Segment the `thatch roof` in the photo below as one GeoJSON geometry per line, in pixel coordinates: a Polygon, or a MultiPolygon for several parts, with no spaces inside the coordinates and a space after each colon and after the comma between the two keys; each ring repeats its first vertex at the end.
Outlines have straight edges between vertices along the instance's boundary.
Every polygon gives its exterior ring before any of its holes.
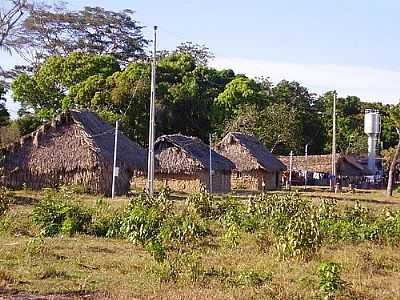
{"type": "MultiPolygon", "coordinates": [[[[194,137],[185,136],[181,134],[173,134],[171,135],[164,135],[158,138],[155,143],[155,154],[159,163],[159,167],[158,171],[162,173],[175,174],[192,174],[201,170],[209,170],[209,146],[207,145],[198,138],[194,137]]],[[[212,169],[216,171],[230,171],[234,168],[234,164],[229,160],[212,150],[212,169]]]]}
{"type": "MultiPolygon", "coordinates": [[[[307,170],[311,172],[326,173],[332,173],[332,154],[327,154],[325,155],[308,155],[307,160],[305,156],[293,156],[292,165],[292,169],[295,171],[300,171],[307,170]]],[[[336,154],[336,167],[338,175],[349,176],[366,176],[373,175],[373,172],[364,165],[360,161],[359,157],[352,155],[348,155],[336,154]]],[[[290,156],[279,156],[279,158],[289,169],[290,160],[290,156]]]]}
{"type": "MultiPolygon", "coordinates": [[[[102,120],[96,113],[86,110],[69,110],[56,117],[53,121],[43,125],[33,132],[25,136],[21,137],[20,141],[9,145],[1,149],[1,152],[7,156],[9,161],[20,161],[21,168],[45,168],[52,172],[56,169],[62,169],[68,172],[72,170],[85,168],[90,169],[95,168],[98,164],[98,160],[105,161],[112,164],[113,160],[114,142],[115,129],[109,124],[102,120]],[[82,141],[82,147],[89,147],[92,153],[88,154],[78,149],[72,149],[68,147],[67,139],[73,139],[77,134],[82,141]],[[46,153],[46,146],[51,140],[58,145],[55,145],[52,153],[46,153]],[[21,147],[26,147],[33,150],[41,155],[30,154],[26,151],[18,151],[21,147]],[[71,125],[82,130],[77,130],[71,131],[71,125]],[[59,138],[58,143],[54,142],[59,138]]],[[[132,141],[121,132],[119,132],[118,139],[118,152],[117,161],[124,165],[131,170],[145,170],[147,157],[146,151],[139,145],[132,141]]]]}
{"type": "Polygon", "coordinates": [[[276,157],[254,136],[238,132],[230,132],[216,146],[216,151],[234,162],[237,170],[240,172],[262,169],[268,172],[277,172],[286,170],[286,166],[276,157]]]}

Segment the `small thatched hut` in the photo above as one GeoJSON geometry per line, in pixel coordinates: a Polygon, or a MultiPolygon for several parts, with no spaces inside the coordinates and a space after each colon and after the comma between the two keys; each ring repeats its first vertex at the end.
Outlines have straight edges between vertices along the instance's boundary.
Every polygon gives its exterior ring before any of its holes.
{"type": "MultiPolygon", "coordinates": [[[[111,193],[113,163],[114,137],[115,133],[113,127],[99,118],[94,112],[71,110],[60,115],[50,123],[44,125],[34,132],[21,138],[19,142],[14,143],[0,150],[3,158],[2,165],[1,184],[12,187],[26,186],[37,189],[44,187],[55,187],[59,185],[78,185],[90,192],[108,195],[111,193]]],[[[130,179],[136,170],[145,170],[147,155],[143,148],[119,132],[118,139],[118,147],[117,164],[120,173],[116,179],[115,194],[122,194],[128,192],[130,179]]]]}
{"type": "Polygon", "coordinates": [[[235,165],[232,176],[232,188],[254,190],[258,191],[274,189],[280,187],[281,172],[286,169],[285,165],[278,159],[255,137],[247,134],[236,132],[231,132],[224,137],[221,142],[216,145],[216,151],[225,157],[231,160],[235,165]]]}
{"type": "MultiPolygon", "coordinates": [[[[169,186],[171,189],[186,192],[198,192],[203,184],[209,189],[209,172],[210,168],[209,159],[209,147],[199,139],[195,137],[190,137],[179,134],[165,135],[158,138],[155,143],[155,155],[160,165],[156,171],[156,181],[165,186],[169,186]]],[[[212,150],[212,168],[213,172],[212,181],[212,191],[219,193],[230,192],[230,183],[231,171],[234,166],[232,162],[212,150]]]]}

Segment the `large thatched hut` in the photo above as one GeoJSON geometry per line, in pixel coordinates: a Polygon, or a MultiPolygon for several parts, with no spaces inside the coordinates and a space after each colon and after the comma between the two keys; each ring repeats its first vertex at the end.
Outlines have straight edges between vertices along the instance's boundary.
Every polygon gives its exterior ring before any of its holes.
{"type": "MultiPolygon", "coordinates": [[[[185,192],[195,192],[200,191],[202,185],[209,187],[209,172],[210,168],[209,157],[209,146],[196,137],[191,137],[180,134],[174,134],[172,135],[164,135],[158,138],[155,143],[155,156],[159,164],[156,170],[156,185],[167,186],[174,190],[185,192]]],[[[212,191],[218,193],[230,192],[230,183],[231,171],[234,166],[232,162],[212,150],[212,168],[213,172],[212,181],[212,191]]]]}
{"type": "MultiPolygon", "coordinates": [[[[90,192],[108,195],[111,193],[114,143],[115,132],[113,127],[98,117],[94,112],[72,110],[61,114],[50,123],[44,125],[34,132],[21,138],[19,142],[14,143],[0,150],[3,158],[2,163],[2,171],[0,183],[7,186],[14,187],[25,185],[31,188],[54,187],[61,185],[78,185],[90,192]]],[[[117,164],[119,171],[116,181],[115,194],[125,194],[129,188],[129,183],[134,171],[145,171],[147,155],[143,148],[119,132],[118,139],[118,147],[117,164]]]]}
{"type": "MultiPolygon", "coordinates": [[[[330,175],[332,172],[332,154],[325,154],[323,155],[294,156],[292,158],[292,170],[294,174],[291,179],[296,178],[302,179],[298,183],[303,184],[305,172],[306,170],[309,178],[308,182],[320,185],[329,185],[330,179],[330,175]]],[[[368,167],[361,156],[338,154],[336,156],[336,172],[338,177],[350,177],[358,181],[358,179],[362,177],[374,175],[374,174],[368,167]]],[[[290,160],[290,156],[279,156],[279,158],[287,167],[289,170],[290,160]]]]}
{"type": "Polygon", "coordinates": [[[218,153],[234,162],[235,166],[232,175],[232,188],[253,190],[254,191],[259,191],[279,188],[280,184],[281,172],[286,169],[285,165],[270,152],[258,139],[251,135],[237,132],[232,132],[227,134],[215,148],[218,153]]]}

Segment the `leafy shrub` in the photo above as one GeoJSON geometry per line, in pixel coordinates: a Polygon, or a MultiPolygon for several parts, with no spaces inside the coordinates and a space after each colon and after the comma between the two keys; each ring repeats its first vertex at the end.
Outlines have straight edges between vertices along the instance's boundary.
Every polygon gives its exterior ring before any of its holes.
{"type": "Polygon", "coordinates": [[[156,207],[148,207],[142,204],[138,203],[128,207],[127,215],[122,222],[121,231],[125,237],[132,241],[140,244],[144,246],[149,242],[157,239],[160,232],[162,223],[165,217],[158,211],[156,207]]]}
{"type": "Polygon", "coordinates": [[[171,190],[167,187],[166,187],[161,190],[157,196],[152,197],[146,193],[142,193],[137,196],[130,199],[130,206],[140,205],[144,207],[150,208],[154,208],[162,214],[167,214],[171,211],[173,207],[173,203],[170,198],[171,190]]]}
{"type": "Polygon", "coordinates": [[[192,213],[182,212],[168,217],[162,225],[161,234],[162,240],[176,242],[181,245],[195,242],[201,238],[206,236],[209,234],[209,230],[206,225],[205,221],[198,216],[192,213]]]}
{"type": "Polygon", "coordinates": [[[214,217],[216,212],[214,207],[213,204],[213,199],[212,195],[205,191],[202,191],[202,192],[189,195],[186,199],[186,203],[187,209],[191,212],[199,215],[200,217],[205,218],[214,217]]]}
{"type": "Polygon", "coordinates": [[[366,240],[377,241],[385,241],[393,245],[397,243],[400,239],[400,214],[385,209],[376,216],[367,208],[361,206],[358,202],[352,207],[347,207],[341,212],[336,208],[336,204],[329,204],[329,208],[324,204],[320,206],[319,213],[321,230],[325,238],[333,240],[339,240],[362,241],[366,240]]]}
{"type": "Polygon", "coordinates": [[[152,271],[158,277],[161,282],[167,282],[172,281],[174,282],[181,278],[188,278],[192,282],[196,282],[203,278],[204,272],[201,260],[201,255],[194,251],[189,252],[180,252],[175,256],[164,260],[158,263],[152,271]]]}
{"type": "Polygon", "coordinates": [[[342,290],[345,286],[345,282],[340,278],[341,269],[340,265],[334,262],[322,262],[319,267],[319,284],[320,290],[327,299],[334,297],[338,291],[342,290]]]}
{"type": "Polygon", "coordinates": [[[238,246],[240,241],[240,229],[237,224],[233,223],[229,225],[225,231],[222,237],[222,243],[228,247],[234,248],[238,246]]]}
{"type": "Polygon", "coordinates": [[[260,287],[272,281],[272,273],[270,272],[265,272],[247,271],[244,271],[240,272],[234,277],[230,279],[231,284],[238,286],[260,287]]]}
{"type": "Polygon", "coordinates": [[[34,237],[28,240],[25,246],[24,252],[29,256],[31,257],[39,255],[42,255],[46,253],[48,249],[47,249],[44,238],[41,236],[36,236],[38,237],[34,237]]]}
{"type": "Polygon", "coordinates": [[[296,194],[275,194],[271,195],[263,194],[253,200],[249,208],[253,213],[256,213],[265,218],[267,223],[266,226],[270,227],[275,235],[279,236],[285,234],[286,228],[294,216],[303,214],[305,216],[311,211],[311,201],[301,198],[296,194]]]}
{"type": "Polygon", "coordinates": [[[11,196],[8,190],[4,187],[0,187],[0,217],[4,215],[8,209],[9,207],[10,201],[11,203],[10,198],[11,196]]]}
{"type": "Polygon", "coordinates": [[[119,209],[115,209],[111,207],[109,203],[100,198],[100,199],[96,201],[96,205],[92,211],[92,217],[91,222],[89,228],[89,233],[97,236],[116,237],[121,236],[121,226],[123,218],[123,212],[119,209]]]}
{"type": "Polygon", "coordinates": [[[303,259],[309,258],[313,254],[320,248],[322,240],[319,219],[317,214],[310,201],[299,197],[297,194],[273,195],[268,195],[264,194],[250,201],[248,210],[253,217],[253,228],[269,229],[274,236],[279,253],[283,258],[295,257],[303,259]]]}
{"type": "Polygon", "coordinates": [[[163,262],[166,258],[166,251],[165,247],[161,241],[158,239],[156,238],[149,241],[145,244],[145,248],[153,257],[157,262],[163,262]]]}
{"type": "Polygon", "coordinates": [[[84,208],[75,197],[74,193],[63,186],[59,191],[51,189],[46,189],[43,197],[34,207],[32,215],[34,224],[38,225],[43,235],[48,236],[58,234],[58,233],[71,234],[78,232],[84,232],[86,227],[90,224],[91,219],[91,215],[88,209],[84,208]]]}
{"type": "Polygon", "coordinates": [[[309,258],[320,248],[322,240],[317,217],[311,213],[311,215],[304,213],[299,213],[293,217],[285,228],[285,233],[280,233],[278,236],[278,243],[277,245],[280,255],[285,258],[290,257],[305,259],[309,258]]]}
{"type": "Polygon", "coordinates": [[[378,235],[378,239],[386,241],[390,246],[400,245],[400,211],[393,211],[384,209],[377,218],[374,224],[378,235]]]}

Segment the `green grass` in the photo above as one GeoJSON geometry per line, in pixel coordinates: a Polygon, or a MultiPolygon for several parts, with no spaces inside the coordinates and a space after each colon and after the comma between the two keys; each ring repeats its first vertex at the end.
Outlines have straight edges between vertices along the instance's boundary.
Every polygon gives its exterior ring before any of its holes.
{"type": "MultiPolygon", "coordinates": [[[[310,259],[306,261],[280,259],[274,247],[268,247],[268,240],[260,241],[253,235],[242,232],[238,247],[230,248],[221,242],[221,236],[216,230],[182,262],[177,276],[172,280],[168,275],[173,267],[157,263],[143,248],[123,239],[101,238],[84,235],[77,235],[69,237],[59,235],[54,237],[41,239],[33,237],[40,231],[31,223],[30,216],[34,202],[30,198],[39,199],[41,194],[24,191],[16,195],[27,200],[14,203],[0,227],[0,295],[14,290],[29,294],[41,295],[67,293],[79,296],[82,291],[88,292],[95,299],[103,298],[122,299],[316,299],[323,299],[319,290],[318,268],[321,261],[335,261],[343,267],[342,278],[346,283],[346,287],[335,299],[400,299],[400,249],[373,242],[339,242],[333,245],[325,245],[310,259]],[[169,281],[162,280],[166,275],[169,281]]],[[[127,204],[128,198],[120,197],[111,203],[117,207],[127,204]]],[[[97,197],[84,195],[84,201],[90,205],[94,205],[97,197]]],[[[379,192],[374,192],[362,198],[366,200],[378,200],[379,192]]],[[[383,205],[392,205],[365,201],[372,207],[383,205]]],[[[178,249],[170,253],[173,258],[178,255],[178,249]]],[[[313,192],[317,196],[322,192],[313,192]]]]}

